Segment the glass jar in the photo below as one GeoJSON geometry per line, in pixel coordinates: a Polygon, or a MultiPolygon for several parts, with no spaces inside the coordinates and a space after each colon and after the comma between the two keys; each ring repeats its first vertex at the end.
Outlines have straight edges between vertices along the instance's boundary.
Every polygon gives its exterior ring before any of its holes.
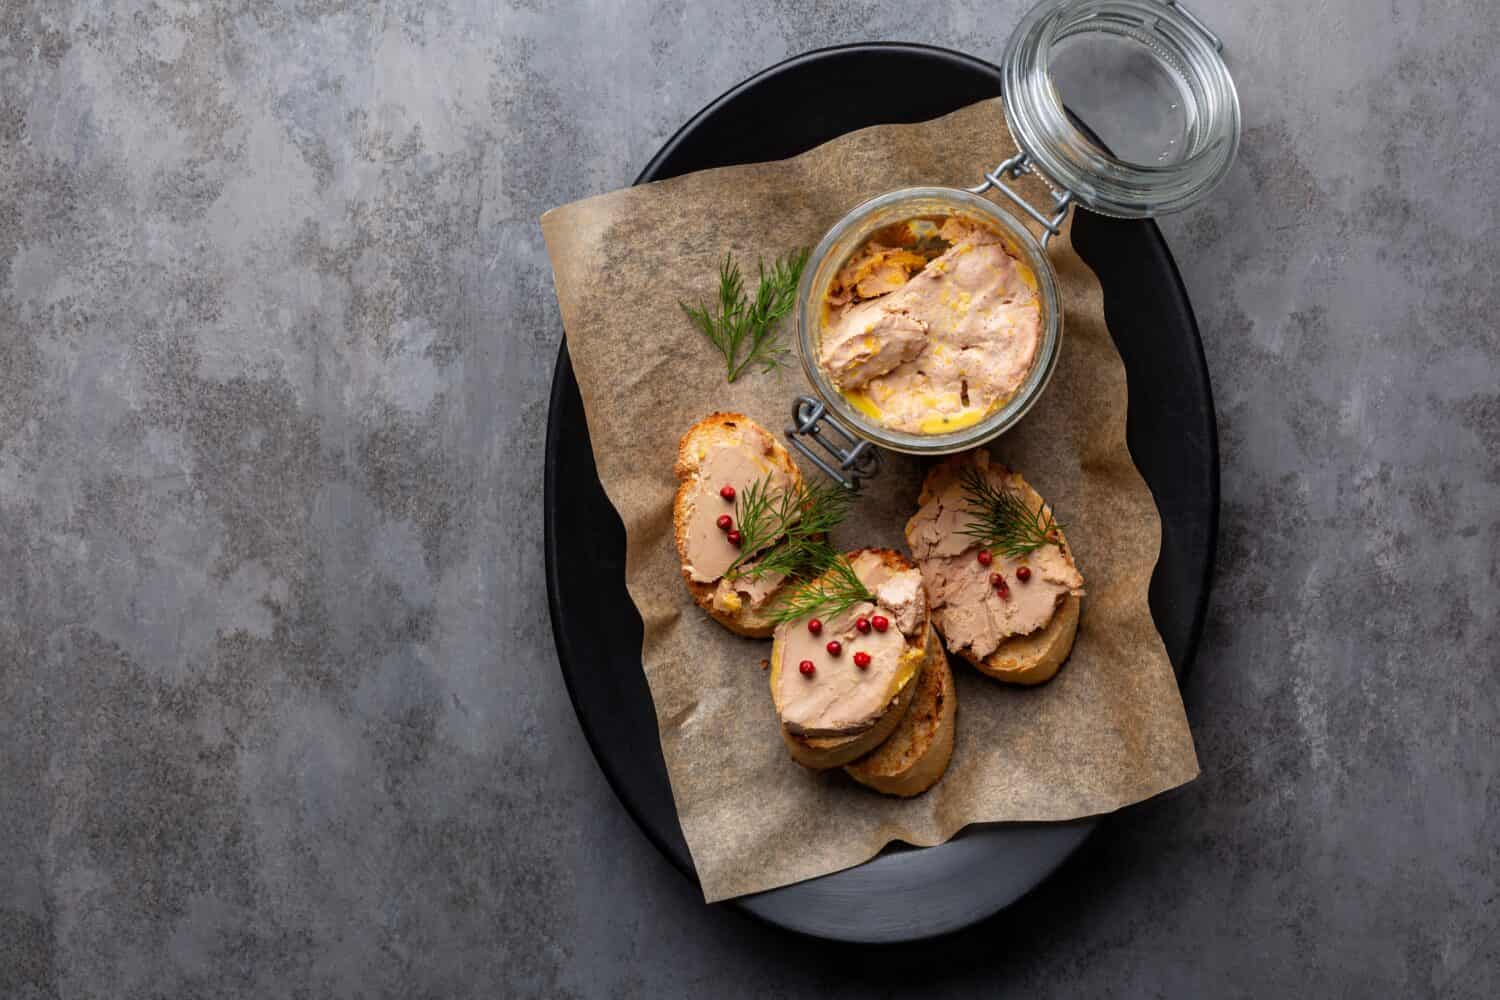
{"type": "Polygon", "coordinates": [[[1020,152],[984,175],[983,183],[968,189],[923,187],[894,190],[855,207],[824,236],[810,256],[798,293],[798,341],[803,367],[817,397],[798,398],[789,440],[800,452],[833,477],[854,488],[878,468],[878,447],[914,454],[944,454],[971,449],[1005,432],[1024,417],[1047,386],[1062,349],[1063,319],[1056,275],[1044,247],[1059,232],[1073,203],[1115,217],[1142,218],[1179,210],[1201,199],[1225,176],[1235,158],[1241,129],[1238,99],[1216,36],[1176,0],[1042,0],[1023,17],[1007,44],[1002,65],[1006,121],[1020,152]],[[902,432],[882,425],[849,403],[820,365],[824,302],[835,275],[870,236],[883,227],[922,216],[968,215],[1000,234],[1008,252],[1036,276],[1043,339],[1029,374],[1015,393],[977,423],[958,430],[929,434],[902,432]],[[1037,208],[1008,183],[1033,171],[1053,190],[1052,204],[1037,208]],[[1114,130],[1101,141],[1070,118],[1064,98],[1114,130]],[[1070,67],[1084,70],[1084,88],[1065,71],[1070,67]],[[979,196],[992,190],[1006,199],[1001,204],[979,196]],[[1040,241],[1026,226],[1023,216],[1040,226],[1040,241]]]}
{"type": "Polygon", "coordinates": [[[1054,271],[1037,239],[1016,217],[988,199],[966,191],[936,186],[895,190],[865,202],[843,217],[814,249],[805,268],[798,296],[798,347],[804,371],[828,410],[867,440],[891,450],[915,454],[944,454],[965,450],[997,436],[1019,421],[1036,401],[1052,375],[1061,347],[1063,313],[1054,271]],[[1041,342],[1028,376],[1015,395],[977,423],[943,434],[907,433],[878,424],[856,409],[831,381],[819,361],[824,298],[835,275],[854,252],[879,229],[920,216],[957,215],[975,218],[1000,234],[1007,252],[1027,267],[1036,278],[1041,322],[1041,342]]]}
{"type": "MultiPolygon", "coordinates": [[[[1184,7],[1158,0],[1050,0],[1031,9],[1011,35],[1002,61],[1006,121],[1016,142],[1043,176],[1092,211],[1116,217],[1139,218],[1174,212],[1197,202],[1222,180],[1235,159],[1241,130],[1237,92],[1221,55],[1222,43],[1184,7]],[[1089,61],[1095,84],[1114,85],[1111,101],[1098,110],[1128,117],[1141,142],[1121,134],[1112,146],[1127,145],[1131,150],[1105,148],[1075,124],[1067,113],[1057,77],[1060,70],[1072,69],[1081,58],[1089,61]]],[[[1086,99],[1087,81],[1074,92],[1086,99]]]]}

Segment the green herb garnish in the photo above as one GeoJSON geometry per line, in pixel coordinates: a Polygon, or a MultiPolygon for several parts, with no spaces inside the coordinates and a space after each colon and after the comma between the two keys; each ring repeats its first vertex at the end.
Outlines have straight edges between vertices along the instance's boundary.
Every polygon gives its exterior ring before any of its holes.
{"type": "Polygon", "coordinates": [[[808,486],[805,482],[786,490],[773,489],[771,476],[767,475],[741,491],[736,500],[735,524],[741,535],[741,554],[730,566],[724,575],[730,579],[757,579],[767,573],[779,573],[788,577],[810,575],[809,571],[820,571],[826,543],[822,537],[843,521],[855,496],[853,491],[837,483],[823,482],[808,486]]]}
{"type": "Polygon", "coordinates": [[[976,466],[966,466],[960,474],[966,506],[972,518],[959,533],[977,539],[981,546],[1014,559],[1032,552],[1049,543],[1061,546],[1061,525],[1054,521],[1050,509],[1044,504],[1033,512],[1018,491],[1002,487],[997,489],[976,466]]]}
{"type": "Polygon", "coordinates": [[[787,350],[781,345],[779,323],[792,309],[800,279],[810,252],[804,248],[776,260],[768,270],[763,260],[758,261],[759,281],[753,300],[746,294],[740,267],[727,252],[721,267],[718,300],[713,312],[706,306],[693,307],[680,302],[682,309],[694,324],[724,357],[728,382],[733,383],[749,365],[758,364],[765,373],[786,363],[787,350]]]}
{"type": "Polygon", "coordinates": [[[812,485],[802,482],[789,489],[775,489],[770,474],[741,490],[736,499],[735,524],[741,535],[741,554],[726,571],[725,578],[755,580],[768,573],[805,581],[800,587],[781,589],[768,610],[773,620],[779,623],[815,614],[831,617],[862,601],[874,601],[870,591],[860,582],[847,561],[827,542],[826,535],[843,521],[856,494],[839,483],[820,481],[812,485]]]}
{"type": "Polygon", "coordinates": [[[822,543],[820,554],[823,558],[822,573],[813,580],[791,590],[781,592],[769,608],[771,619],[780,624],[816,616],[831,619],[861,602],[874,602],[874,596],[858,577],[846,557],[834,552],[826,543],[822,543]]]}

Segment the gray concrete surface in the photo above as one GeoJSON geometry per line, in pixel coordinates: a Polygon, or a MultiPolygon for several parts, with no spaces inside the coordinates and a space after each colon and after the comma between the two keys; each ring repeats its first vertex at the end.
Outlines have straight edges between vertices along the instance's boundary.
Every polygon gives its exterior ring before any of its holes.
{"type": "Polygon", "coordinates": [[[790,53],[841,41],[889,38],[941,43],[995,58],[1021,4],[467,3],[71,3],[0,3],[0,996],[855,996],[920,987],[920,995],[1494,995],[1500,991],[1500,628],[1500,256],[1495,178],[1500,171],[1500,23],[1480,0],[1197,5],[1228,40],[1247,118],[1242,160],[1212,203],[1164,223],[1200,316],[1219,406],[1224,476],[1223,544],[1207,638],[1186,694],[1205,773],[1183,792],[1127,812],[1054,882],[1011,912],[953,941],[874,957],[790,939],[702,902],[630,824],[591,759],[558,675],[545,609],[538,509],[546,389],[561,332],[536,219],[546,207],[625,184],[679,123],[729,85],[790,53]]]}

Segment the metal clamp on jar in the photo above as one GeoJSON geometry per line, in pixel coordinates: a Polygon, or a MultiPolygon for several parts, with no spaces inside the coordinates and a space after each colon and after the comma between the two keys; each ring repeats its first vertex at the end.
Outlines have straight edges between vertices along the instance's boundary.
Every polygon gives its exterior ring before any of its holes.
{"type": "Polygon", "coordinates": [[[794,447],[831,477],[854,489],[879,470],[878,446],[910,454],[941,455],[970,449],[997,437],[1020,421],[1044,391],[1060,356],[1064,321],[1056,275],[1044,247],[1061,229],[1073,204],[1113,218],[1145,218],[1180,210],[1200,200],[1226,175],[1236,155],[1240,132],[1239,102],[1217,36],[1176,0],[1044,0],[1026,14],[1009,39],[1002,63],[1006,121],[1020,152],[984,174],[983,182],[969,189],[923,187],[894,190],[855,207],[824,236],[811,255],[798,292],[798,342],[803,368],[817,395],[798,397],[787,436],[794,447]],[[937,215],[958,215],[979,221],[998,234],[1009,255],[1035,275],[1042,338],[1028,375],[1012,394],[975,423],[950,431],[915,433],[883,425],[852,404],[820,364],[827,292],[845,263],[877,232],[898,222],[937,215]],[[1083,66],[1114,95],[1123,95],[1151,121],[1110,142],[1117,155],[1073,121],[1064,105],[1055,73],[1068,62],[1083,66]],[[1034,172],[1054,192],[1044,209],[1032,205],[1008,182],[1034,172]],[[1005,198],[1007,207],[980,196],[993,189],[1005,198]],[[1040,241],[1022,219],[1040,227],[1040,241]]]}

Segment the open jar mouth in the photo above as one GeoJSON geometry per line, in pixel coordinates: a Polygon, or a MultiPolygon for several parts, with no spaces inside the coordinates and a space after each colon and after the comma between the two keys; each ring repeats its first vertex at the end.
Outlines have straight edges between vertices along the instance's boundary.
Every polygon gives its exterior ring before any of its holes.
{"type": "Polygon", "coordinates": [[[1242,130],[1235,83],[1220,53],[1223,44],[1177,0],[1051,0],[1033,6],[1010,36],[1002,62],[1006,120],[1014,140],[1046,178],[1095,213],[1124,218],[1151,217],[1178,211],[1199,201],[1226,176],[1235,158],[1242,130]],[[1094,127],[1126,126],[1112,138],[1130,148],[1106,149],[1073,123],[1064,100],[1094,127]],[[1108,98],[1101,107],[1088,106],[1103,94],[1108,98]],[[1093,80],[1075,81],[1081,68],[1093,80]]]}
{"type": "Polygon", "coordinates": [[[967,450],[991,440],[1016,424],[1032,407],[1050,380],[1060,354],[1063,324],[1062,309],[1055,274],[1040,244],[1021,222],[989,200],[961,190],[941,187],[920,187],[894,190],[861,204],[844,216],[824,237],[811,254],[798,291],[798,339],[800,356],[806,376],[826,408],[860,437],[891,450],[913,454],[938,455],[967,450]],[[879,229],[916,218],[955,214],[976,219],[1000,234],[1008,252],[1032,271],[1036,279],[1041,323],[1041,342],[1029,373],[1012,397],[973,425],[943,433],[923,434],[901,431],[876,422],[854,406],[831,380],[820,362],[823,306],[835,276],[854,252],[879,229]]]}

